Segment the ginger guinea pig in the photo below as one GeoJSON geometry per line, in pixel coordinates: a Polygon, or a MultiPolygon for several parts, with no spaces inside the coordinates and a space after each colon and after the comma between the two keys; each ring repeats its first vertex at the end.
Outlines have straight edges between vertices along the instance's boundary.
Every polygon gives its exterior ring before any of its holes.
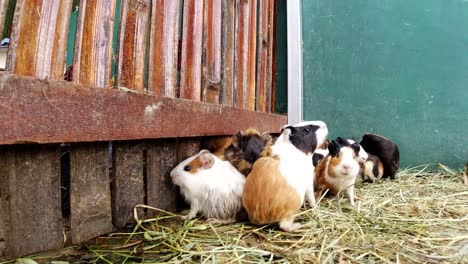
{"type": "Polygon", "coordinates": [[[357,177],[360,171],[360,167],[358,161],[357,162],[360,148],[358,143],[351,144],[346,140],[334,140],[328,145],[329,153],[324,159],[322,159],[315,169],[315,175],[316,199],[320,198],[325,190],[329,190],[331,194],[336,194],[343,191],[347,194],[351,205],[354,206],[354,185],[357,177]]]}
{"type": "Polygon", "coordinates": [[[199,213],[213,223],[228,223],[235,222],[239,213],[242,211],[242,196],[245,178],[241,173],[234,168],[230,162],[221,160],[207,150],[201,150],[199,153],[183,161],[174,168],[170,174],[173,183],[179,186],[182,194],[186,200],[190,205],[190,211],[183,219],[192,219],[199,213]]]}
{"type": "Polygon", "coordinates": [[[243,204],[247,212],[250,222],[254,224],[258,224],[279,223],[279,228],[287,232],[297,230],[301,225],[294,222],[294,215],[297,214],[306,199],[312,207],[315,205],[315,201],[313,185],[313,174],[312,154],[315,150],[317,146],[323,144],[328,132],[326,124],[321,121],[311,121],[307,122],[302,122],[293,126],[284,126],[281,134],[276,140],[272,147],[272,157],[262,157],[255,162],[250,173],[247,178],[245,183],[243,197],[243,204]]]}
{"type": "Polygon", "coordinates": [[[232,163],[234,167],[240,171],[243,175],[247,176],[250,172],[254,163],[259,157],[264,156],[269,156],[271,153],[272,137],[267,133],[260,133],[256,130],[252,128],[246,129],[248,130],[238,132],[237,134],[232,137],[232,142],[229,147],[228,146],[224,152],[224,158],[232,163]]]}

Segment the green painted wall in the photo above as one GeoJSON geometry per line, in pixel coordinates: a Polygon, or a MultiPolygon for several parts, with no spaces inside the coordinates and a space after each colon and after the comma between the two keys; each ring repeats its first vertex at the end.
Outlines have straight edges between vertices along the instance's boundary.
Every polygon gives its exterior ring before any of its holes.
{"type": "Polygon", "coordinates": [[[335,0],[304,0],[303,4],[304,80],[304,119],[322,119],[328,124],[331,138],[339,135],[360,137],[365,131],[384,135],[394,140],[399,146],[403,166],[440,162],[459,169],[468,159],[468,0],[355,0],[351,1],[335,0]]]}
{"type": "Polygon", "coordinates": [[[287,27],[286,4],[286,0],[278,0],[277,12],[276,31],[276,80],[275,84],[276,90],[275,105],[275,109],[277,113],[287,113],[287,46],[287,27]]]}

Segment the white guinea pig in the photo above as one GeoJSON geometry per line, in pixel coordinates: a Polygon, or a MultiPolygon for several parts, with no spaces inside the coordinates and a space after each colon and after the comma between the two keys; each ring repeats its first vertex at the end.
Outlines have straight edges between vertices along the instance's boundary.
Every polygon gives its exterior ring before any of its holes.
{"type": "Polygon", "coordinates": [[[179,186],[182,194],[186,200],[190,205],[190,212],[182,219],[192,219],[200,212],[210,223],[230,223],[235,222],[239,213],[243,210],[242,205],[242,194],[245,181],[245,177],[238,171],[228,161],[224,161],[212,154],[207,150],[201,150],[198,154],[183,161],[172,170],[170,174],[173,183],[179,186]]]}
{"type": "Polygon", "coordinates": [[[325,122],[320,121],[311,121],[297,124],[293,126],[284,126],[281,134],[272,147],[272,156],[259,158],[254,164],[251,172],[248,176],[245,183],[243,199],[243,204],[247,212],[250,222],[256,224],[279,223],[279,227],[285,231],[293,231],[300,228],[300,224],[294,222],[294,215],[298,213],[305,199],[308,201],[311,206],[315,206],[315,201],[313,185],[313,173],[312,154],[318,145],[322,145],[328,132],[325,122]]]}

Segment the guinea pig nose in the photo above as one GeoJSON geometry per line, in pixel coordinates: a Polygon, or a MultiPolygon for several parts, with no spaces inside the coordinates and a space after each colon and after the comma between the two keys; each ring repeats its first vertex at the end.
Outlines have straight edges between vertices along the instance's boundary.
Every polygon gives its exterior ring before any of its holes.
{"type": "Polygon", "coordinates": [[[343,165],[343,169],[346,171],[350,170],[351,168],[351,166],[347,165],[343,165]]]}

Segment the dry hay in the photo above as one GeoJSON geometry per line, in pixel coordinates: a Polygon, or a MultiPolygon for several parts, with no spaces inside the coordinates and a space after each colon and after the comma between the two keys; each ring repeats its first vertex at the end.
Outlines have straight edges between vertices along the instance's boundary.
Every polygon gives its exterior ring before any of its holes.
{"type": "MultiPolygon", "coordinates": [[[[374,184],[359,184],[356,189],[357,201],[355,208],[350,207],[346,198],[322,199],[318,207],[302,211],[298,216],[299,222],[303,223],[303,227],[297,233],[286,233],[281,231],[274,225],[258,227],[243,223],[228,225],[215,225],[207,224],[201,219],[183,222],[177,215],[164,212],[157,218],[142,220],[138,219],[138,224],[132,234],[113,234],[100,240],[97,244],[86,246],[88,254],[84,262],[114,263],[131,262],[159,263],[163,262],[176,263],[352,263],[468,263],[468,187],[463,182],[461,174],[439,165],[436,172],[429,172],[428,165],[400,171],[396,181],[385,180],[374,184]]],[[[139,206],[135,211],[141,211],[144,206],[139,206]]]]}

